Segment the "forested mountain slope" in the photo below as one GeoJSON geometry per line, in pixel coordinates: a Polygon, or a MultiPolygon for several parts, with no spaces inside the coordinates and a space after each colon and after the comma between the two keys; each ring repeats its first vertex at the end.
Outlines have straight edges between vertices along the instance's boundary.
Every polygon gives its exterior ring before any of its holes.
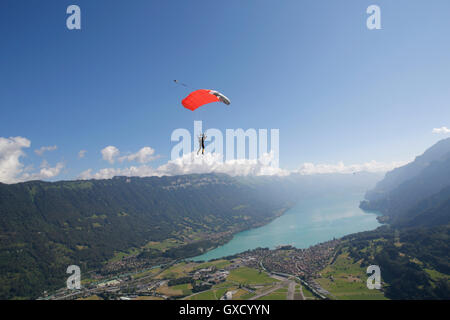
{"type": "Polygon", "coordinates": [[[185,241],[191,238],[200,240],[209,234],[217,235],[222,232],[235,232],[266,223],[278,215],[287,204],[261,192],[258,188],[245,185],[226,175],[207,174],[170,177],[132,178],[119,177],[107,180],[48,182],[36,181],[10,185],[0,184],[0,298],[33,297],[55,284],[61,286],[68,265],[75,264],[86,269],[100,267],[102,262],[112,257],[116,251],[122,251],[134,247],[138,248],[150,241],[162,241],[168,237],[185,241]]]}
{"type": "Polygon", "coordinates": [[[403,167],[394,170],[386,174],[386,177],[372,190],[366,193],[366,200],[360,204],[363,209],[379,211],[385,215],[389,223],[413,226],[434,225],[446,224],[450,222],[450,212],[447,204],[450,200],[450,193],[447,191],[450,186],[450,138],[439,142],[429,149],[422,156],[417,157],[415,161],[403,167]]]}

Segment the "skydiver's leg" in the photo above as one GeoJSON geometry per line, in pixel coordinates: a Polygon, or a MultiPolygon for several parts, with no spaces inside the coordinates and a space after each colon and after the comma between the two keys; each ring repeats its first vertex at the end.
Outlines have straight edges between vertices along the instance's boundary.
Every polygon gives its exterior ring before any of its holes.
{"type": "Polygon", "coordinates": [[[200,144],[198,151],[197,150],[197,155],[199,155],[199,153],[202,148],[202,147],[200,144]]]}

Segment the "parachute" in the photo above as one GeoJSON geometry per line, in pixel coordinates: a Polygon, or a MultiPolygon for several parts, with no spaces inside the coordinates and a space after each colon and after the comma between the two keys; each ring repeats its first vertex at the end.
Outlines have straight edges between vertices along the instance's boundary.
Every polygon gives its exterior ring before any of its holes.
{"type": "MultiPolygon", "coordinates": [[[[210,103],[217,102],[221,102],[227,105],[230,105],[230,100],[226,96],[219,92],[214,90],[202,89],[198,90],[194,89],[195,91],[191,92],[186,98],[182,100],[182,105],[189,110],[193,111],[202,106],[210,103]]],[[[191,88],[191,87],[177,80],[174,80],[175,83],[186,88],[191,88]]]]}
{"type": "Polygon", "coordinates": [[[227,105],[231,103],[229,99],[218,91],[205,89],[201,89],[193,92],[189,94],[186,98],[182,100],[182,105],[189,110],[193,111],[202,106],[210,103],[217,102],[221,102],[227,105]]]}

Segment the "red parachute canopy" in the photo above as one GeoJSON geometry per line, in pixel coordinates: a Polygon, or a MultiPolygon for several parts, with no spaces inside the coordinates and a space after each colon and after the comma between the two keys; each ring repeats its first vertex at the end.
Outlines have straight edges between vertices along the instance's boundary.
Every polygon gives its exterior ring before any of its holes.
{"type": "Polygon", "coordinates": [[[186,98],[182,100],[182,105],[189,110],[193,111],[202,106],[209,103],[218,102],[222,102],[229,106],[230,100],[222,94],[213,90],[201,89],[193,92],[189,94],[186,98]]]}

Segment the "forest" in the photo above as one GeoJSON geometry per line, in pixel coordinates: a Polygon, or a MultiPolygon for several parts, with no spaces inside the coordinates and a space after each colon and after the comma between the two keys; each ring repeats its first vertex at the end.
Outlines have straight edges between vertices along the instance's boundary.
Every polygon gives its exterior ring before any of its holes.
{"type": "Polygon", "coordinates": [[[263,196],[257,187],[243,184],[226,175],[208,174],[171,177],[132,178],[118,177],[108,180],[47,182],[35,181],[10,185],[0,184],[0,299],[36,298],[45,290],[63,287],[67,276],[65,272],[69,265],[77,265],[84,271],[102,267],[103,263],[114,256],[116,252],[125,252],[132,248],[141,249],[150,241],[159,242],[169,238],[176,239],[183,244],[165,251],[151,250],[142,250],[142,259],[146,256],[176,259],[194,256],[218,244],[233,233],[266,223],[276,217],[287,203],[270,196],[263,196]]]}
{"type": "Polygon", "coordinates": [[[422,227],[399,229],[388,226],[384,226],[372,231],[364,232],[350,235],[343,238],[344,242],[338,250],[348,250],[350,257],[359,262],[361,266],[378,265],[381,270],[382,279],[385,283],[385,296],[391,299],[450,299],[450,287],[449,282],[450,276],[450,225],[434,227],[422,227]]]}

